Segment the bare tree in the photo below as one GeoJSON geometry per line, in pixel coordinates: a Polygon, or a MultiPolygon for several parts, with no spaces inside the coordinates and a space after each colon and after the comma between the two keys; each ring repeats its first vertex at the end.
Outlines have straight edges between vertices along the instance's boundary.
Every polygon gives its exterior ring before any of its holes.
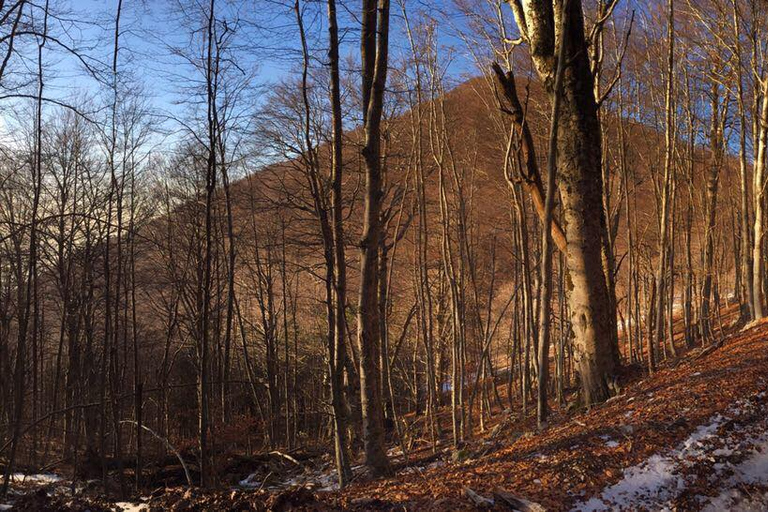
{"type": "Polygon", "coordinates": [[[383,412],[380,382],[379,352],[381,340],[378,297],[378,260],[381,236],[382,171],[380,157],[381,123],[388,62],[389,14],[389,0],[365,0],[363,4],[361,43],[363,127],[365,141],[362,151],[366,171],[364,227],[360,245],[361,263],[361,273],[358,312],[358,341],[361,359],[360,370],[361,395],[365,465],[375,476],[389,473],[390,469],[384,444],[383,412]]]}
{"type": "MultiPolygon", "coordinates": [[[[577,349],[577,359],[584,403],[588,405],[607,400],[619,360],[609,313],[611,303],[602,262],[602,240],[606,235],[606,220],[602,199],[601,144],[599,138],[596,102],[593,91],[594,78],[590,69],[581,3],[577,0],[569,3],[562,15],[569,18],[566,59],[568,63],[563,75],[563,95],[560,106],[557,139],[558,154],[557,163],[568,247],[567,264],[572,285],[569,297],[570,311],[577,349]]],[[[529,44],[533,64],[550,97],[554,102],[554,86],[556,73],[555,34],[561,15],[554,2],[534,2],[524,4],[517,0],[510,2],[522,40],[529,44]]]]}
{"type": "MultiPolygon", "coordinates": [[[[18,304],[19,308],[18,334],[13,376],[14,383],[13,412],[13,428],[9,459],[6,465],[1,495],[7,495],[10,479],[21,435],[24,410],[27,347],[29,339],[35,344],[38,328],[37,301],[34,302],[35,311],[33,316],[33,291],[36,299],[38,254],[38,218],[42,186],[42,117],[44,85],[43,62],[43,53],[47,39],[49,4],[47,0],[43,9],[43,27],[37,50],[37,91],[35,125],[35,146],[34,162],[31,167],[33,192],[28,253],[25,276],[20,275],[23,271],[20,260],[17,269],[18,304]],[[32,333],[29,332],[30,316],[32,316],[32,333]]],[[[20,5],[18,17],[20,16],[23,5],[20,5]]],[[[11,52],[12,38],[9,44],[9,53],[11,52]]]]}

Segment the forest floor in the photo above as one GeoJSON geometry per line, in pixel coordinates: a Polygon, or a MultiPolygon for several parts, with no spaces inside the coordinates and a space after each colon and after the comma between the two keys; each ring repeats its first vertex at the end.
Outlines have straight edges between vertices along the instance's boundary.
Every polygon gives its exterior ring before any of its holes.
{"type": "Polygon", "coordinates": [[[128,504],[52,491],[57,482],[30,483],[26,489],[18,488],[1,510],[13,504],[13,510],[117,511],[122,510],[473,510],[482,507],[497,510],[571,510],[768,510],[768,322],[742,329],[728,328],[716,345],[695,348],[665,362],[651,377],[639,370],[626,372],[620,394],[588,412],[555,407],[546,430],[536,431],[534,417],[519,418],[508,411],[496,413],[494,422],[459,451],[452,450],[447,439],[440,443],[435,454],[430,443],[423,442],[404,462],[396,449],[390,450],[396,472],[391,478],[371,480],[360,477],[343,491],[333,490],[329,461],[296,471],[288,482],[267,485],[254,474],[227,491],[205,492],[178,487],[162,489],[128,504]]]}

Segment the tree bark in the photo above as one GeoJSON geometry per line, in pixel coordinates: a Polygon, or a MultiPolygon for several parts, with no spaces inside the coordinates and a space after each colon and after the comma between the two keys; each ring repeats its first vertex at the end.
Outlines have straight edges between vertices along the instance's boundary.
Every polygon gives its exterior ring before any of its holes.
{"type": "MultiPolygon", "coordinates": [[[[611,302],[602,260],[603,238],[607,236],[603,199],[600,132],[597,114],[598,107],[594,95],[594,80],[590,68],[581,1],[570,2],[565,14],[572,29],[567,34],[567,66],[564,72],[559,124],[557,134],[559,184],[567,244],[567,264],[570,280],[568,294],[575,345],[575,361],[581,381],[582,400],[586,406],[603,401],[610,395],[609,385],[619,364],[618,349],[613,338],[610,312],[611,302]]],[[[559,15],[550,2],[509,0],[523,39],[528,42],[535,67],[553,101],[555,74],[555,29],[559,15]]]]}
{"type": "Polygon", "coordinates": [[[664,324],[663,320],[666,276],[668,251],[667,253],[669,205],[670,188],[672,180],[673,168],[672,158],[673,154],[675,137],[673,124],[674,114],[673,98],[674,84],[674,0],[668,0],[668,34],[666,98],[665,103],[665,153],[661,205],[660,229],[658,249],[658,259],[655,279],[657,291],[656,297],[655,328],[656,334],[655,338],[649,340],[649,354],[650,370],[655,372],[654,346],[658,346],[662,341],[664,334],[664,324]]]}
{"type": "Polygon", "coordinates": [[[705,240],[705,246],[703,278],[701,301],[701,318],[702,336],[706,338],[710,336],[710,301],[712,293],[712,286],[714,267],[714,232],[716,228],[719,179],[719,173],[722,162],[723,151],[722,146],[722,127],[719,112],[720,106],[718,84],[714,83],[712,87],[711,109],[710,146],[712,157],[707,176],[707,194],[705,240]]]}
{"type": "Polygon", "coordinates": [[[755,321],[764,318],[766,314],[762,299],[762,293],[765,264],[762,252],[764,224],[766,176],[766,171],[768,156],[768,72],[762,77],[761,90],[762,96],[760,112],[757,118],[757,150],[754,165],[753,182],[754,204],[753,208],[754,212],[752,258],[753,267],[752,278],[752,305],[755,321]]]}
{"type": "Polygon", "coordinates": [[[346,356],[345,339],[346,313],[346,267],[344,239],[342,193],[343,169],[342,150],[343,136],[341,95],[339,65],[339,41],[335,0],[328,0],[329,40],[329,62],[331,74],[331,97],[333,132],[332,137],[332,222],[333,242],[335,253],[335,307],[334,340],[330,345],[329,366],[331,383],[332,405],[334,416],[334,442],[336,463],[340,487],[345,486],[352,476],[346,444],[346,410],[343,393],[343,375],[346,356]]]}
{"type": "Polygon", "coordinates": [[[378,260],[381,232],[382,173],[380,157],[381,122],[383,110],[383,99],[387,73],[389,14],[389,0],[363,0],[361,53],[363,65],[362,80],[364,146],[362,152],[365,168],[364,223],[360,248],[361,262],[358,313],[358,342],[360,350],[360,374],[362,421],[365,465],[374,477],[385,475],[391,471],[384,444],[383,412],[380,382],[380,334],[378,292],[378,260]]]}
{"type": "MultiPolygon", "coordinates": [[[[542,224],[542,239],[540,279],[542,284],[542,292],[539,304],[539,330],[538,363],[539,369],[538,382],[537,419],[539,428],[545,427],[548,415],[547,389],[549,373],[550,319],[550,303],[552,283],[552,263],[551,230],[547,229],[552,221],[554,203],[556,172],[557,172],[556,161],[558,151],[557,142],[557,135],[559,124],[559,109],[561,100],[563,72],[565,68],[565,60],[566,44],[568,40],[568,17],[561,14],[561,23],[560,40],[558,46],[556,75],[552,95],[552,115],[549,139],[547,185],[545,200],[544,217],[542,224]]],[[[564,0],[562,7],[562,13],[567,12],[569,0],[564,0]]]]}

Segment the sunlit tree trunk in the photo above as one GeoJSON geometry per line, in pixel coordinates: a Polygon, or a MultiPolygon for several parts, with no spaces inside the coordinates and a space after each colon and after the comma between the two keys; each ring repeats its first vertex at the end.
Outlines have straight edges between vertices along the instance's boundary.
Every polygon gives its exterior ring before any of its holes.
{"type": "MultiPolygon", "coordinates": [[[[603,237],[607,236],[606,218],[603,208],[600,134],[593,80],[587,51],[581,1],[570,1],[566,13],[570,27],[567,40],[567,66],[564,72],[559,124],[557,134],[559,186],[563,201],[562,209],[567,243],[567,264],[570,278],[569,303],[576,350],[575,358],[581,383],[583,402],[588,405],[603,401],[611,395],[609,387],[619,363],[618,350],[612,335],[609,292],[603,266],[603,237]]],[[[528,42],[535,67],[552,100],[555,75],[555,28],[558,24],[559,15],[550,2],[523,2],[511,0],[510,5],[524,40],[528,42]]]]}

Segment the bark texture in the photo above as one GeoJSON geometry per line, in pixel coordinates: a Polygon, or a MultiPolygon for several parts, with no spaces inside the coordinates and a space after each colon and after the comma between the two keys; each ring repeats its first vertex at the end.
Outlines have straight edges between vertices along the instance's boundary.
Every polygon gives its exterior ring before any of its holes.
{"type": "MultiPolygon", "coordinates": [[[[602,262],[603,239],[607,235],[605,214],[602,201],[603,191],[601,160],[601,145],[597,103],[594,96],[594,80],[590,67],[585,36],[581,1],[575,0],[568,3],[563,15],[569,16],[566,49],[566,66],[563,73],[562,94],[558,111],[557,148],[558,184],[562,198],[562,216],[567,243],[566,260],[570,281],[568,295],[575,342],[575,362],[580,376],[583,402],[588,405],[603,401],[609,397],[611,380],[619,363],[617,346],[611,334],[610,298],[602,262]]],[[[531,47],[531,54],[538,73],[550,96],[554,100],[555,55],[555,27],[563,26],[558,19],[560,10],[553,7],[554,2],[509,0],[522,36],[531,47]]]]}
{"type": "Polygon", "coordinates": [[[380,381],[380,369],[379,360],[381,340],[378,297],[378,263],[382,234],[381,216],[382,190],[382,170],[380,158],[381,123],[387,70],[389,0],[364,0],[361,54],[363,64],[362,91],[364,114],[364,144],[362,151],[365,167],[364,225],[362,239],[360,243],[361,269],[358,316],[358,342],[360,350],[360,375],[362,422],[365,464],[370,473],[376,476],[388,474],[390,469],[384,444],[383,411],[380,381]]]}

